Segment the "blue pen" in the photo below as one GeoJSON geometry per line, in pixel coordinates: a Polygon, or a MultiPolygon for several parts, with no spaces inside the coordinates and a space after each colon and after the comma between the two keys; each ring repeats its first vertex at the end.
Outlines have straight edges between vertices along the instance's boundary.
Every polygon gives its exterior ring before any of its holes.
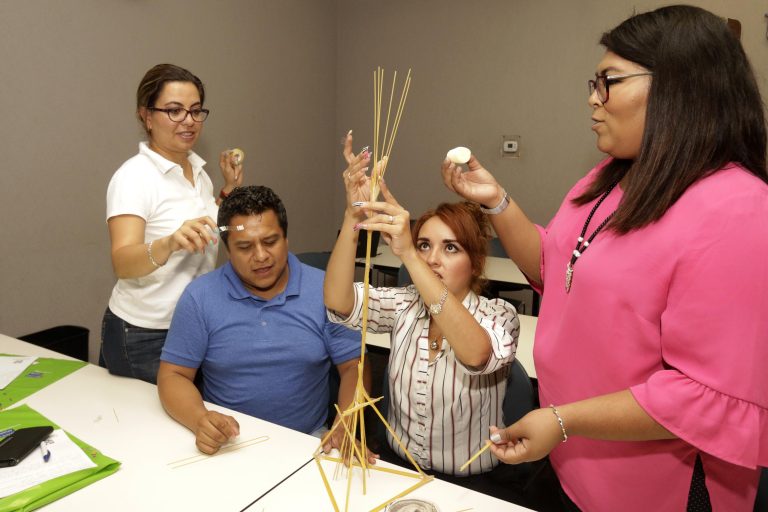
{"type": "Polygon", "coordinates": [[[41,454],[45,463],[47,463],[50,459],[51,454],[47,447],[46,448],[46,443],[44,440],[40,445],[41,454]]]}

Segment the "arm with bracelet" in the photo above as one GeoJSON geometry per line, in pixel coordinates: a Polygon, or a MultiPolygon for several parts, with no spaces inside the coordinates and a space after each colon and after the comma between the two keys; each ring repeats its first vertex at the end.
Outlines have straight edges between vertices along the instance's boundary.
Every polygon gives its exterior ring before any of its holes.
{"type": "Polygon", "coordinates": [[[676,437],[649,416],[640,406],[628,389],[617,392],[595,397],[569,404],[555,405],[534,410],[512,425],[504,429],[491,427],[491,439],[495,444],[490,448],[494,455],[504,462],[512,464],[538,460],[546,456],[562,442],[566,442],[570,436],[580,436],[603,440],[620,441],[641,441],[671,439],[676,437]]]}
{"type": "Polygon", "coordinates": [[[541,283],[540,265],[541,261],[541,239],[538,229],[517,204],[512,199],[489,171],[472,155],[466,165],[467,170],[447,159],[442,163],[442,175],[445,185],[450,189],[466,199],[480,204],[484,213],[488,214],[492,225],[506,252],[525,275],[536,283],[541,283]]]}

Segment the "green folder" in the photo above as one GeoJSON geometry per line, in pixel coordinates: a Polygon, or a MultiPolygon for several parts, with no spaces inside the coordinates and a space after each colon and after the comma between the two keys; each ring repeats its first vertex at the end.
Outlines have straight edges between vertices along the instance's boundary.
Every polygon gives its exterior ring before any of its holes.
{"type": "MultiPolygon", "coordinates": [[[[70,439],[80,447],[91,459],[95,463],[96,467],[85,469],[61,476],[6,497],[0,499],[0,512],[20,511],[21,512],[32,511],[80,489],[117,471],[121,463],[106,456],[96,449],[68,433],[70,439]]],[[[57,425],[26,405],[20,406],[0,412],[0,431],[13,427],[18,428],[49,425],[56,429],[57,425]]]]}
{"type": "MultiPolygon", "coordinates": [[[[25,371],[0,391],[0,411],[13,405],[30,395],[68,375],[88,364],[84,361],[47,358],[37,358],[25,371]]],[[[9,354],[0,354],[4,356],[9,354]]]]}

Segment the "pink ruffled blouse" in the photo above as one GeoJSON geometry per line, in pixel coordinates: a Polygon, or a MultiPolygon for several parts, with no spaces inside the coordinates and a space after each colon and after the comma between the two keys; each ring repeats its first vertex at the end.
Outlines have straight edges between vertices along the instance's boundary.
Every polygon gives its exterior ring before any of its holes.
{"type": "MultiPolygon", "coordinates": [[[[645,412],[680,439],[645,442],[600,441],[574,436],[554,449],[550,458],[567,494],[584,511],[685,511],[696,455],[700,454],[714,511],[752,511],[760,466],[768,465],[768,216],[768,186],[738,166],[730,165],[691,186],[659,221],[623,236],[603,229],[575,265],[570,294],[565,292],[566,267],[586,219],[595,202],[575,207],[570,200],[582,193],[607,161],[597,166],[570,191],[548,228],[540,228],[542,240],[541,272],[544,296],[536,333],[534,355],[542,405],[568,403],[629,388],[645,412]]],[[[596,212],[587,231],[587,236],[617,207],[623,192],[617,186],[596,212]]]]}

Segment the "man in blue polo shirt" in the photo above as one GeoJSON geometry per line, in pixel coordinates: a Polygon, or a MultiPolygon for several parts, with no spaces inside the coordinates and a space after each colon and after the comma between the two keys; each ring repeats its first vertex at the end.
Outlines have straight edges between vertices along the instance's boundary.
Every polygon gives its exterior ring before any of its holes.
{"type": "MultiPolygon", "coordinates": [[[[172,417],[195,433],[197,446],[203,453],[214,453],[226,442],[239,434],[239,426],[233,417],[205,409],[202,399],[303,432],[321,435],[325,429],[329,400],[329,371],[331,364],[336,365],[341,379],[338,402],[343,410],[354,398],[360,352],[360,334],[328,321],[323,301],[323,271],[302,264],[288,251],[286,211],[279,197],[268,187],[251,186],[236,189],[219,205],[218,226],[227,226],[219,234],[229,252],[229,263],[191,282],[178,302],[162,353],[158,377],[159,396],[165,409],[172,417]],[[198,369],[202,369],[203,383],[202,397],[194,383],[198,369]]],[[[334,436],[334,446],[341,437],[334,436]]]]}

